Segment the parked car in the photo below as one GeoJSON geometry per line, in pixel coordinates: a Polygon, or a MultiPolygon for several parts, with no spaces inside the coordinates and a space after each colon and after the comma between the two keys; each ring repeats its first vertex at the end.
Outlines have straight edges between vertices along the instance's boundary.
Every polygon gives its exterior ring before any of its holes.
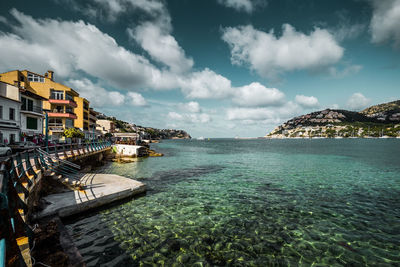
{"type": "Polygon", "coordinates": [[[12,154],[12,149],[8,146],[4,144],[0,144],[0,155],[3,156],[8,156],[12,154]]]}

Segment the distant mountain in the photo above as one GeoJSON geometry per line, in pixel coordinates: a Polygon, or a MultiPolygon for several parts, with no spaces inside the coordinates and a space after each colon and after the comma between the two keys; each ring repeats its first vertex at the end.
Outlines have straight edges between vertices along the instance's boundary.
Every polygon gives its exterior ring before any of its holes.
{"type": "Polygon", "coordinates": [[[372,106],[360,112],[356,112],[344,110],[328,109],[323,110],[296,117],[275,128],[275,129],[264,137],[277,138],[334,137],[395,137],[400,136],[400,100],[393,102],[372,106]]]}

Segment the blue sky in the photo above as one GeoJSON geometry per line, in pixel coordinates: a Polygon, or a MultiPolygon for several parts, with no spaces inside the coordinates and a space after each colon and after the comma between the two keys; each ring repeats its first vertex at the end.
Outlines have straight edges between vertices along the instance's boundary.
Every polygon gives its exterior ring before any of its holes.
{"type": "Polygon", "coordinates": [[[326,108],[337,108],[360,110],[370,105],[400,99],[400,0],[316,0],[312,1],[280,0],[209,0],[205,1],[175,0],[166,1],[156,0],[44,0],[39,2],[14,0],[0,2],[0,71],[28,69],[41,74],[50,69],[55,71],[56,80],[72,87],[89,100],[94,108],[109,115],[144,126],[185,129],[193,136],[220,137],[246,136],[251,137],[262,136],[291,117],[326,108]]]}

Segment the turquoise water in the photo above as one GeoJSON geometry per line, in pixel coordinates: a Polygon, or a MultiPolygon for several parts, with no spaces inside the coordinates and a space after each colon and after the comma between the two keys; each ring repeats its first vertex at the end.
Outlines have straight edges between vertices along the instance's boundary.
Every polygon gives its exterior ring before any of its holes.
{"type": "Polygon", "coordinates": [[[296,140],[248,140],[218,139],[209,141],[187,140],[165,141],[152,147],[166,155],[160,158],[147,158],[135,163],[123,164],[112,163],[103,170],[139,180],[148,185],[147,195],[114,207],[70,221],[67,226],[88,266],[154,265],[199,266],[231,265],[244,266],[289,265],[349,265],[394,266],[400,263],[400,140],[384,139],[296,140]]]}

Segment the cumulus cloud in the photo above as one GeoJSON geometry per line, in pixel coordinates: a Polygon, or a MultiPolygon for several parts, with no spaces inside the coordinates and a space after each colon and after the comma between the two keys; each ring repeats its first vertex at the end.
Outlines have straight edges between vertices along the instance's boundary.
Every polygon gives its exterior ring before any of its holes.
{"type": "Polygon", "coordinates": [[[218,3],[227,7],[232,8],[238,11],[243,11],[248,13],[252,13],[255,9],[257,7],[266,5],[266,1],[262,0],[217,0],[218,3]]]}
{"type": "Polygon", "coordinates": [[[191,101],[187,103],[183,103],[179,104],[180,108],[183,110],[187,112],[193,113],[197,113],[201,112],[201,109],[199,103],[194,101],[191,101]]]}
{"type": "Polygon", "coordinates": [[[216,73],[207,68],[202,71],[194,72],[187,76],[188,77],[179,78],[179,84],[182,90],[185,95],[190,98],[205,99],[219,99],[228,97],[232,95],[232,90],[231,81],[225,77],[216,73]]]}
{"type": "Polygon", "coordinates": [[[365,108],[370,104],[371,100],[367,98],[361,93],[354,93],[348,100],[346,105],[349,109],[358,111],[365,108]]]}
{"type": "Polygon", "coordinates": [[[296,31],[290,24],[283,24],[282,33],[281,37],[276,37],[273,30],[268,33],[257,30],[250,25],[246,26],[230,27],[223,29],[222,39],[230,46],[231,52],[231,63],[238,65],[249,64],[250,68],[256,71],[262,76],[270,78],[275,78],[280,72],[305,69],[314,69],[320,67],[325,67],[337,63],[343,56],[344,50],[337,42],[332,34],[323,29],[315,28],[309,35],[296,31]]]}
{"type": "Polygon", "coordinates": [[[169,112],[167,116],[168,118],[174,122],[196,123],[207,123],[211,121],[211,117],[207,114],[206,113],[196,114],[180,114],[176,112],[169,112]]]}
{"type": "Polygon", "coordinates": [[[383,43],[393,41],[393,46],[399,48],[400,46],[400,0],[372,0],[373,10],[373,15],[370,24],[370,28],[372,36],[372,43],[383,43]]]}
{"type": "Polygon", "coordinates": [[[175,86],[174,79],[170,74],[158,69],[142,56],[133,53],[118,45],[115,39],[99,30],[96,26],[80,21],[74,22],[49,19],[34,19],[14,9],[10,12],[19,23],[11,27],[15,33],[0,33],[0,55],[2,59],[0,63],[0,70],[23,68],[44,72],[48,69],[56,70],[56,74],[64,78],[80,71],[108,82],[112,85],[121,88],[138,88],[148,86],[162,89],[167,86],[175,86]]]}
{"type": "Polygon", "coordinates": [[[78,91],[81,96],[89,100],[91,106],[100,108],[106,106],[118,106],[124,103],[125,99],[124,95],[117,91],[108,91],[104,88],[99,85],[95,84],[90,80],[86,78],[79,80],[73,79],[67,80],[67,84],[78,91]]]}
{"type": "Polygon", "coordinates": [[[275,88],[268,88],[259,83],[255,82],[248,85],[241,87],[237,88],[234,93],[233,102],[241,106],[247,107],[254,106],[271,106],[280,105],[284,103],[285,97],[284,93],[275,88]]]}
{"type": "Polygon", "coordinates": [[[174,112],[169,112],[167,116],[169,119],[175,120],[179,121],[183,119],[183,116],[181,114],[174,112]]]}
{"type": "Polygon", "coordinates": [[[295,102],[302,106],[302,107],[307,108],[314,108],[319,106],[319,103],[317,98],[313,96],[296,95],[295,100],[295,102]]]}
{"type": "Polygon", "coordinates": [[[327,70],[328,74],[332,77],[335,78],[344,78],[344,77],[356,74],[362,70],[363,66],[361,65],[351,65],[347,66],[342,69],[341,70],[335,67],[329,67],[327,70]]]}
{"type": "Polygon", "coordinates": [[[90,17],[100,19],[104,19],[110,22],[114,22],[118,20],[123,14],[134,11],[142,11],[148,16],[153,17],[157,17],[161,14],[165,14],[165,8],[162,0],[89,0],[85,1],[73,0],[53,0],[56,2],[66,5],[74,10],[90,17]]]}
{"type": "Polygon", "coordinates": [[[302,112],[302,108],[297,104],[289,100],[284,106],[278,107],[268,107],[246,108],[231,108],[227,110],[227,116],[228,120],[238,120],[250,122],[253,121],[270,121],[279,122],[299,114],[302,112]]]}
{"type": "Polygon", "coordinates": [[[131,105],[140,107],[147,106],[148,104],[146,100],[144,98],[140,93],[133,92],[129,92],[127,93],[127,97],[129,100],[131,105]]]}
{"type": "Polygon", "coordinates": [[[166,65],[174,72],[184,72],[190,70],[194,63],[192,59],[185,56],[185,52],[179,45],[173,36],[169,34],[169,30],[156,22],[146,22],[133,29],[128,29],[129,36],[138,42],[141,46],[153,59],[166,65]]]}

